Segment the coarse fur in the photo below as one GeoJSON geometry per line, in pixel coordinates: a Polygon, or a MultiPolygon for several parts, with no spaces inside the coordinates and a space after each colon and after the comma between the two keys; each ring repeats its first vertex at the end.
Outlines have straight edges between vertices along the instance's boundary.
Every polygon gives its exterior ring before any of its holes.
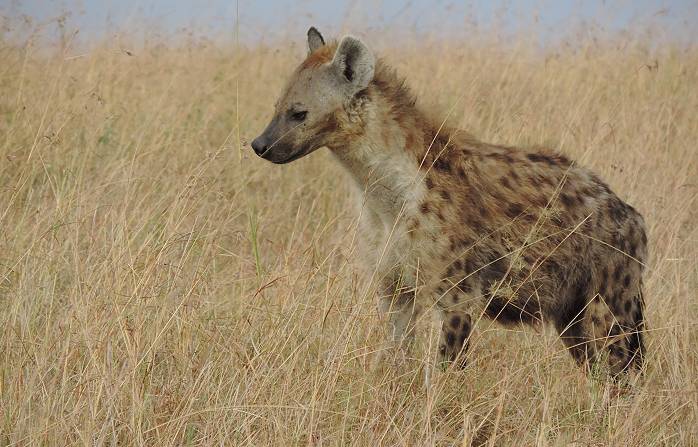
{"type": "Polygon", "coordinates": [[[643,219],[635,209],[618,198],[595,174],[561,155],[543,148],[520,149],[484,143],[463,131],[444,126],[421,109],[401,79],[360,40],[350,36],[329,45],[313,27],[308,33],[309,55],[292,76],[276,106],[276,112],[269,126],[251,145],[260,156],[276,163],[287,163],[326,146],[352,178],[361,198],[359,205],[365,266],[379,285],[380,308],[389,317],[391,342],[400,345],[412,339],[415,319],[419,308],[437,306],[443,318],[439,354],[442,361],[463,365],[472,327],[483,316],[504,324],[553,325],[574,359],[582,366],[604,365],[613,377],[625,372],[640,370],[644,353],[642,275],[647,255],[647,239],[643,219]]]}

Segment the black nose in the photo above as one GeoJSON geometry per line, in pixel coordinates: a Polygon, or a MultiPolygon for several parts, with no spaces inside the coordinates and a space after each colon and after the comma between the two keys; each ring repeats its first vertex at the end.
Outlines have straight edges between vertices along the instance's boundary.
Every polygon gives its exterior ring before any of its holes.
{"type": "Polygon", "coordinates": [[[268,149],[268,144],[267,146],[266,142],[262,136],[256,138],[252,141],[251,145],[256,154],[260,156],[268,149]]]}

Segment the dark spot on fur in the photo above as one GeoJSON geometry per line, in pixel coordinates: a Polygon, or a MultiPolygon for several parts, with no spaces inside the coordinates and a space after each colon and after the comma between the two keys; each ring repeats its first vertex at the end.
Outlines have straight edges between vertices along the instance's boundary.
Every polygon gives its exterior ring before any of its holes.
{"type": "Polygon", "coordinates": [[[506,213],[509,218],[513,219],[520,215],[522,213],[523,209],[522,205],[518,203],[513,203],[508,206],[506,213]]]}
{"type": "Polygon", "coordinates": [[[544,162],[546,158],[545,157],[544,155],[536,153],[529,153],[528,155],[527,153],[527,158],[532,162],[544,162]]]}
{"type": "Polygon", "coordinates": [[[628,206],[619,200],[618,198],[614,197],[613,199],[609,200],[607,206],[609,214],[616,223],[621,224],[627,219],[628,215],[628,206]]]}
{"type": "Polygon", "coordinates": [[[573,198],[568,195],[569,194],[562,194],[561,193],[560,198],[563,204],[568,208],[570,208],[574,206],[574,202],[573,198]]]}
{"type": "Polygon", "coordinates": [[[616,282],[620,280],[620,278],[622,271],[622,267],[621,265],[617,265],[615,268],[614,272],[613,277],[616,282]]]}
{"type": "Polygon", "coordinates": [[[471,292],[472,292],[472,287],[469,282],[469,281],[464,279],[458,283],[457,286],[460,291],[467,294],[471,292]]]}
{"type": "Polygon", "coordinates": [[[477,217],[471,216],[467,221],[468,224],[475,233],[479,234],[484,232],[484,227],[482,223],[477,217]]]}
{"type": "Polygon", "coordinates": [[[632,306],[632,305],[629,299],[628,301],[626,301],[624,306],[625,310],[626,313],[629,314],[631,310],[632,306]]]}
{"type": "Polygon", "coordinates": [[[629,249],[629,254],[634,258],[638,257],[637,256],[637,245],[634,241],[632,242],[631,243],[629,249]]]}
{"type": "Polygon", "coordinates": [[[594,174],[590,174],[592,183],[596,191],[596,194],[601,194],[599,193],[604,192],[607,194],[611,194],[611,192],[607,185],[596,175],[594,174]]]}
{"type": "Polygon", "coordinates": [[[624,287],[626,287],[627,288],[630,284],[631,279],[629,274],[626,274],[623,281],[624,287]]]}
{"type": "Polygon", "coordinates": [[[476,270],[477,268],[475,259],[471,258],[468,258],[465,263],[465,270],[467,274],[470,274],[476,270]]]}
{"type": "Polygon", "coordinates": [[[531,161],[537,163],[544,163],[550,166],[563,165],[568,165],[570,164],[569,160],[565,157],[561,155],[550,155],[539,153],[528,153],[527,158],[531,161]]]}
{"type": "Polygon", "coordinates": [[[425,202],[423,203],[422,203],[420,207],[420,211],[424,214],[425,214],[429,213],[430,209],[429,204],[425,202]]]}
{"type": "Polygon", "coordinates": [[[451,167],[449,161],[441,157],[434,161],[434,167],[439,171],[446,172],[450,172],[451,167]]]}
{"type": "Polygon", "coordinates": [[[457,175],[462,178],[465,178],[466,176],[465,170],[464,170],[462,166],[458,166],[457,171],[457,175]]]}
{"type": "Polygon", "coordinates": [[[479,272],[483,283],[487,285],[500,281],[504,276],[508,269],[508,264],[507,260],[497,253],[490,253],[485,259],[485,264],[479,272]]]}
{"type": "Polygon", "coordinates": [[[433,189],[434,185],[433,180],[429,177],[427,177],[426,180],[426,185],[428,189],[433,189]]]}
{"type": "Polygon", "coordinates": [[[453,329],[459,329],[461,324],[461,318],[457,315],[456,315],[451,318],[450,324],[453,329]]]}
{"type": "Polygon", "coordinates": [[[500,182],[505,188],[510,189],[512,188],[510,183],[507,177],[501,177],[500,180],[500,182]]]}
{"type": "Polygon", "coordinates": [[[600,294],[605,296],[608,292],[609,291],[608,286],[608,285],[605,281],[599,284],[599,292],[600,294]]]}
{"type": "Polygon", "coordinates": [[[455,335],[451,332],[447,332],[446,335],[446,341],[448,346],[451,347],[455,344],[455,335]]]}
{"type": "Polygon", "coordinates": [[[441,190],[440,192],[442,199],[446,201],[450,201],[450,194],[447,190],[443,189],[445,190],[441,190]]]}

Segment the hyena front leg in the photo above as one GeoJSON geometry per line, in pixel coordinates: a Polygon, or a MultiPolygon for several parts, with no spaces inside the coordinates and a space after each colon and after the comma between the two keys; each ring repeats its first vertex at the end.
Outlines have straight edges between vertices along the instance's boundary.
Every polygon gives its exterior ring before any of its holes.
{"type": "Polygon", "coordinates": [[[379,310],[386,317],[388,325],[388,332],[387,337],[391,347],[408,349],[414,338],[414,327],[418,316],[419,310],[415,302],[414,290],[410,287],[405,287],[398,281],[392,281],[387,283],[383,288],[383,293],[379,298],[379,310]]]}
{"type": "Polygon", "coordinates": [[[466,355],[468,350],[470,337],[474,322],[472,316],[481,315],[482,311],[478,297],[481,291],[474,280],[468,274],[464,277],[457,275],[453,276],[447,270],[446,275],[447,279],[441,282],[435,289],[436,301],[442,321],[437,360],[439,365],[444,366],[452,364],[460,368],[466,367],[466,355]]]}
{"type": "Polygon", "coordinates": [[[439,355],[438,362],[440,365],[447,366],[452,363],[460,368],[466,367],[466,358],[469,342],[469,338],[472,328],[472,319],[469,314],[462,312],[442,310],[442,325],[439,343],[439,355]]]}

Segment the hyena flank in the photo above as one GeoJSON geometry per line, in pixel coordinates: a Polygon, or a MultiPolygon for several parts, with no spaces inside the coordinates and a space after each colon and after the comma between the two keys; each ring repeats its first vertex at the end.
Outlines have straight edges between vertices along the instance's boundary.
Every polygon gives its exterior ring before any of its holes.
{"type": "Polygon", "coordinates": [[[391,342],[398,345],[412,339],[417,309],[434,306],[442,316],[439,361],[463,366],[473,324],[483,316],[504,324],[553,325],[574,359],[586,368],[597,364],[616,378],[620,373],[639,371],[643,356],[643,314],[642,273],[647,254],[647,241],[643,219],[636,210],[621,200],[593,173],[557,153],[543,149],[519,149],[484,143],[457,129],[447,129],[421,109],[400,78],[359,39],[347,35],[338,43],[327,43],[315,28],[308,30],[309,55],[293,73],[275,107],[275,115],[263,133],[252,142],[252,148],[261,158],[280,164],[291,162],[326,146],[360,190],[360,222],[367,263],[378,283],[380,307],[387,317],[391,342]]]}

